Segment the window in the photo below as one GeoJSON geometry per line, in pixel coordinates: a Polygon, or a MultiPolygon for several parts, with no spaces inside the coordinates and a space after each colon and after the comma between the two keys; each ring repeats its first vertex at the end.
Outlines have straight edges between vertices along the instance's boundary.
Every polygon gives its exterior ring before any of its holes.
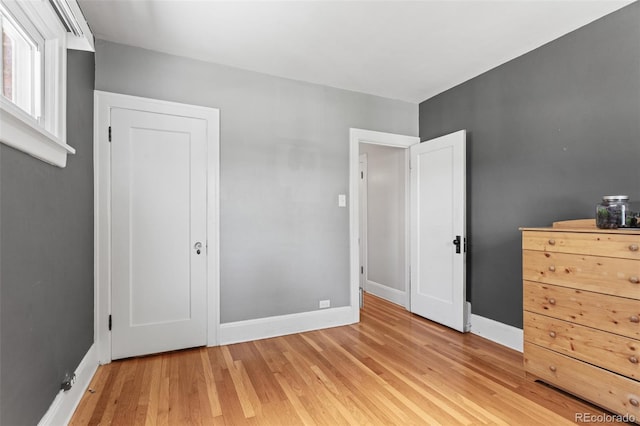
{"type": "Polygon", "coordinates": [[[40,52],[42,41],[38,40],[39,44],[29,36],[15,21],[4,8],[0,6],[0,26],[2,38],[0,49],[2,60],[0,64],[0,72],[2,76],[2,95],[4,99],[15,105],[38,121],[41,114],[40,108],[41,104],[41,67],[40,52]]]}
{"type": "Polygon", "coordinates": [[[62,167],[66,165],[67,155],[76,151],[66,143],[66,52],[67,46],[84,50],[93,50],[93,37],[75,0],[0,0],[0,28],[1,32],[0,55],[0,142],[20,150],[49,163],[62,167]]]}

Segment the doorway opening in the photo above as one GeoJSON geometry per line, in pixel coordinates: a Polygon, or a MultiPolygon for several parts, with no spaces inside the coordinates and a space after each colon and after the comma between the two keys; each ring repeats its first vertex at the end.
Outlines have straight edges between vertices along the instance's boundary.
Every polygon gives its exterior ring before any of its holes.
{"type": "MultiPolygon", "coordinates": [[[[361,275],[360,244],[360,187],[361,183],[360,162],[360,144],[374,145],[378,147],[401,149],[403,154],[403,161],[407,171],[409,167],[409,153],[407,148],[420,142],[419,137],[394,134],[353,128],[350,131],[350,192],[351,196],[350,211],[350,260],[351,306],[356,307],[354,314],[359,321],[359,308],[361,275]]],[[[407,254],[403,268],[405,275],[404,289],[408,289],[409,271],[409,259],[407,254]]],[[[408,215],[410,198],[405,190],[405,211],[408,215]]],[[[409,218],[405,215],[405,235],[409,235],[409,218]]],[[[404,186],[408,189],[408,175],[404,186]]],[[[404,253],[409,254],[407,245],[404,253]]],[[[408,304],[408,297],[405,302],[408,304]]]]}
{"type": "Polygon", "coordinates": [[[408,191],[406,155],[407,148],[363,143],[359,143],[360,175],[359,196],[360,218],[360,287],[366,292],[409,309],[408,287],[409,269],[408,271],[409,242],[407,238],[407,222],[408,218],[407,203],[408,191]]]}

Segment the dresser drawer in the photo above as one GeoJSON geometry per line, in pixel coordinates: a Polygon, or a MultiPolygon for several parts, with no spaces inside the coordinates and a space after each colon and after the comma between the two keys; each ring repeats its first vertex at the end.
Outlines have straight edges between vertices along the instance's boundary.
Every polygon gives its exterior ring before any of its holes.
{"type": "Polygon", "coordinates": [[[640,340],[640,303],[636,300],[607,295],[546,284],[524,281],[523,300],[524,310],[607,331],[640,340]]]}
{"type": "Polygon", "coordinates": [[[524,342],[524,362],[525,370],[530,374],[548,383],[572,393],[576,394],[585,399],[619,414],[632,416],[640,420],[640,382],[633,380],[569,357],[557,353],[530,343],[524,342]]]}
{"type": "Polygon", "coordinates": [[[522,249],[531,250],[553,252],[559,252],[599,256],[622,258],[640,260],[640,232],[633,235],[609,233],[574,232],[531,231],[527,230],[523,232],[522,249]]]}
{"type": "Polygon", "coordinates": [[[535,344],[587,362],[640,381],[640,340],[636,340],[610,333],[525,311],[524,316],[524,340],[535,344]]]}
{"type": "Polygon", "coordinates": [[[633,260],[607,257],[526,250],[523,250],[523,279],[537,282],[557,285],[630,298],[640,299],[640,260],[633,260]]]}

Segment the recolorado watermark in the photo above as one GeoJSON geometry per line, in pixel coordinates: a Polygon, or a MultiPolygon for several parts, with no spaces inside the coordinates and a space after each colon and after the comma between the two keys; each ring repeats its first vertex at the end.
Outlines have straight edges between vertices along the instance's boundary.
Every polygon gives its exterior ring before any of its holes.
{"type": "Polygon", "coordinates": [[[633,414],[627,414],[623,415],[602,413],[601,414],[585,413],[575,413],[575,422],[578,423],[634,423],[638,420],[633,414]]]}

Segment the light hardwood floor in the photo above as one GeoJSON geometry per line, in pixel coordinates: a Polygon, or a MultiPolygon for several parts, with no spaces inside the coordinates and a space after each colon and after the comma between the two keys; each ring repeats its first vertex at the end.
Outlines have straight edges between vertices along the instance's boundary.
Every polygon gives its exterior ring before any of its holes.
{"type": "Polygon", "coordinates": [[[74,415],[70,425],[144,425],[290,425],[387,424],[404,425],[441,424],[555,425],[574,424],[576,413],[602,414],[602,410],[552,388],[525,378],[521,354],[471,334],[461,334],[412,314],[397,306],[367,294],[359,324],[251,342],[211,348],[199,348],[114,362],[100,367],[74,415]]]}

